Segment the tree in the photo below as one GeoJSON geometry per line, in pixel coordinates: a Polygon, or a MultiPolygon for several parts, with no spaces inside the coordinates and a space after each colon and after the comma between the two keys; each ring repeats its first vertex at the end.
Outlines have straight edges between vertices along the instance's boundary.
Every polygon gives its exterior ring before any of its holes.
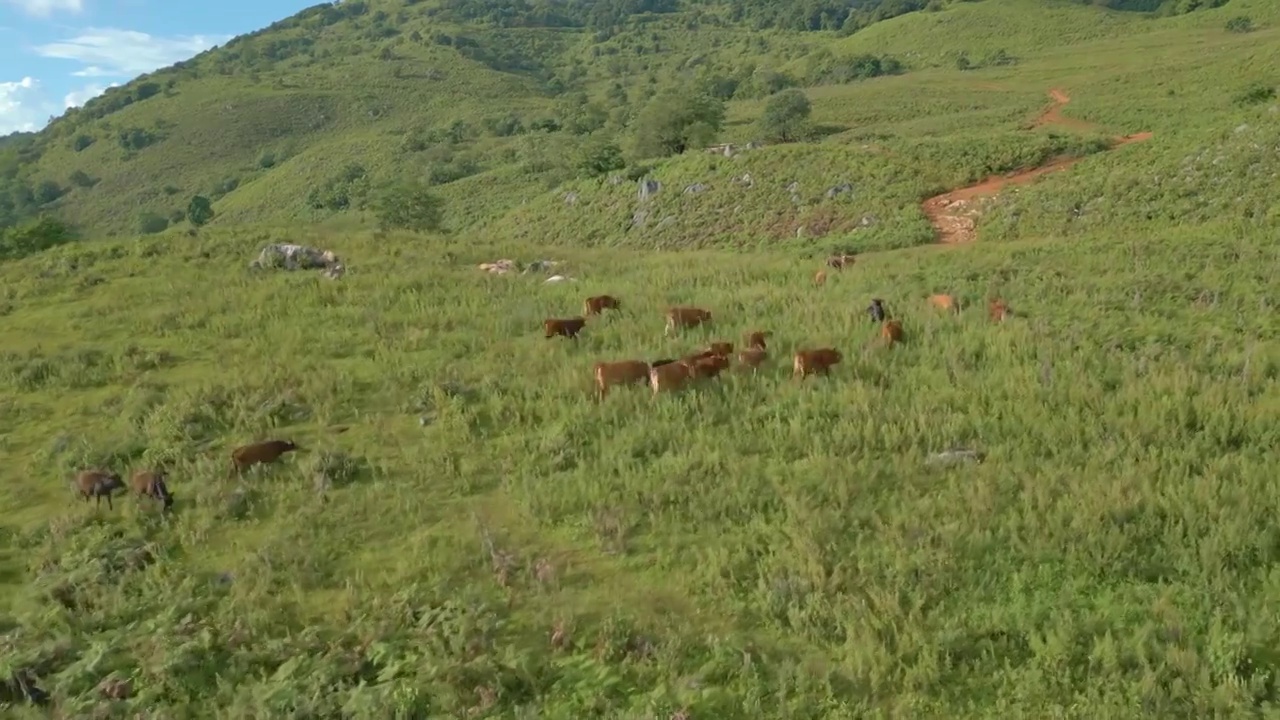
{"type": "Polygon", "coordinates": [[[593,176],[603,175],[626,167],[626,163],[621,150],[617,144],[607,140],[594,139],[587,142],[579,153],[578,168],[588,175],[593,176]]]}
{"type": "Polygon", "coordinates": [[[724,102],[703,92],[680,89],[673,89],[656,94],[645,106],[635,119],[634,152],[640,158],[677,155],[692,147],[698,147],[711,142],[722,127],[725,116],[724,102]]]}
{"type": "Polygon", "coordinates": [[[803,91],[792,88],[775,94],[768,100],[763,114],[758,121],[758,129],[765,140],[777,142],[793,142],[804,139],[812,133],[812,127],[810,123],[811,103],[803,91]]]}
{"type": "Polygon", "coordinates": [[[192,196],[186,211],[186,216],[193,226],[200,227],[212,220],[215,214],[210,200],[206,197],[200,195],[192,196]]]}
{"type": "Polygon", "coordinates": [[[419,232],[439,231],[443,220],[443,201],[429,192],[426,186],[415,183],[397,183],[386,188],[379,194],[375,206],[376,216],[382,229],[401,229],[419,232]]]}
{"type": "Polygon", "coordinates": [[[64,223],[48,215],[42,215],[21,225],[0,231],[0,259],[10,259],[24,257],[74,240],[75,236],[70,227],[64,223]]]}

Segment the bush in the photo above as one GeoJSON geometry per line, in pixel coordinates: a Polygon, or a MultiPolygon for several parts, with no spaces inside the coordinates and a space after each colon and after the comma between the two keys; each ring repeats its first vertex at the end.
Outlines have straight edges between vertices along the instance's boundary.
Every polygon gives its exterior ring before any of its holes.
{"type": "Polygon", "coordinates": [[[1252,22],[1251,18],[1247,16],[1236,16],[1227,21],[1224,27],[1226,31],[1234,33],[1249,33],[1256,29],[1252,22]]]}
{"type": "Polygon", "coordinates": [[[434,195],[423,185],[411,183],[397,183],[384,188],[378,195],[375,206],[376,215],[382,229],[401,229],[422,232],[439,230],[443,219],[443,201],[434,195]]]}
{"type": "Polygon", "coordinates": [[[161,232],[168,228],[169,224],[169,219],[153,212],[144,212],[139,216],[138,229],[141,234],[153,234],[161,232]]]}

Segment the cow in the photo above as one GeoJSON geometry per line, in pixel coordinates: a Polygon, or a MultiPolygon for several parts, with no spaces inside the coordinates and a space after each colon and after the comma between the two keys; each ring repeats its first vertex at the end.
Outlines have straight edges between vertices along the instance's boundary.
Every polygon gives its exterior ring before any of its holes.
{"type": "Polygon", "coordinates": [[[729,365],[728,358],[718,355],[711,355],[694,359],[684,359],[673,363],[652,367],[650,371],[650,385],[655,395],[666,390],[677,390],[685,386],[692,380],[714,378],[729,365]]]}
{"type": "Polygon", "coordinates": [[[586,321],[584,317],[573,317],[575,318],[557,319],[548,319],[544,321],[545,338],[550,339],[557,336],[561,336],[574,339],[576,340],[579,332],[584,328],[586,321]]]}
{"type": "Polygon", "coordinates": [[[802,379],[812,374],[828,374],[831,367],[842,360],[842,353],[832,347],[812,350],[800,350],[794,355],[793,370],[793,376],[802,379]]]}
{"type": "Polygon", "coordinates": [[[604,309],[612,309],[616,310],[620,309],[620,303],[618,299],[609,295],[587,297],[584,303],[584,316],[599,315],[604,309]]]}
{"type": "Polygon", "coordinates": [[[643,361],[633,360],[608,363],[598,361],[593,368],[593,372],[598,398],[602,400],[606,396],[609,386],[638,382],[648,382],[650,375],[650,365],[643,361]]]}
{"type": "Polygon", "coordinates": [[[234,476],[257,464],[269,464],[274,462],[283,454],[302,449],[291,440],[269,440],[235,448],[231,454],[232,464],[231,476],[234,476]]]}
{"type": "Polygon", "coordinates": [[[878,298],[873,298],[870,305],[866,309],[867,314],[872,322],[881,323],[887,318],[887,312],[883,305],[883,301],[878,298]]]}
{"type": "Polygon", "coordinates": [[[756,369],[767,359],[766,344],[766,331],[755,331],[747,335],[745,347],[738,355],[740,366],[744,369],[756,369]]]}
{"type": "Polygon", "coordinates": [[[131,485],[135,493],[143,496],[152,498],[162,503],[165,510],[171,509],[174,499],[167,487],[165,473],[160,471],[136,471],[131,478],[131,485]]]}
{"type": "Polygon", "coordinates": [[[666,310],[666,334],[669,335],[678,328],[691,328],[711,321],[712,315],[710,311],[693,307],[673,307],[666,310]]]}
{"type": "Polygon", "coordinates": [[[887,345],[892,345],[903,341],[904,333],[900,320],[888,320],[882,324],[881,333],[881,338],[885,341],[887,345]]]}
{"type": "Polygon", "coordinates": [[[1001,299],[997,298],[989,301],[988,308],[989,317],[996,323],[1002,323],[1012,314],[1006,303],[1001,299]]]}
{"type": "Polygon", "coordinates": [[[732,342],[720,341],[710,343],[705,352],[714,355],[719,355],[727,357],[733,355],[734,345],[732,342]]]}
{"type": "Polygon", "coordinates": [[[936,308],[957,314],[960,310],[960,303],[955,297],[949,294],[934,294],[928,297],[928,302],[936,308]]]}
{"type": "Polygon", "coordinates": [[[827,277],[827,273],[823,270],[818,270],[813,277],[813,281],[816,286],[821,286],[825,284],[827,277]]]}
{"type": "Polygon", "coordinates": [[[95,498],[95,506],[100,506],[102,498],[106,498],[109,510],[113,508],[112,497],[114,492],[125,487],[121,477],[118,473],[100,470],[85,470],[78,473],[74,481],[75,488],[87,504],[90,497],[95,498]]]}
{"type": "Polygon", "coordinates": [[[855,256],[851,254],[839,254],[828,257],[826,263],[828,267],[839,270],[855,263],[855,256]]]}

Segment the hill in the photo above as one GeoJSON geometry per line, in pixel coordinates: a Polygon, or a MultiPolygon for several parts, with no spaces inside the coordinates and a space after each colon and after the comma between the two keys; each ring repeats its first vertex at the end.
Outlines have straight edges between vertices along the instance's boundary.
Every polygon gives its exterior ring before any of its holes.
{"type": "MultiPolygon", "coordinates": [[[[767,95],[794,85],[809,86],[816,143],[762,149],[737,163],[767,169],[774,154],[816,153],[825,158],[812,177],[770,177],[773,183],[801,182],[801,208],[777,193],[724,231],[744,231],[755,241],[776,240],[805,223],[801,216],[847,213],[809,201],[828,188],[881,172],[876,162],[892,155],[897,174],[881,197],[841,196],[858,216],[834,223],[836,232],[870,214],[903,227],[867,233],[866,246],[895,246],[930,237],[922,215],[896,209],[908,198],[1089,146],[1020,129],[1043,106],[1048,88],[1088,76],[1091,88],[1073,107],[1110,133],[1162,130],[1180,121],[1162,113],[1190,97],[1204,100],[1195,120],[1211,126],[1239,115],[1233,97],[1266,78],[1272,6],[1238,0],[1227,6],[1163,18],[1132,12],[1109,12],[1077,3],[1007,0],[928,5],[906,1],[867,5],[880,9],[844,16],[817,3],[811,24],[756,2],[591,6],[569,4],[564,18],[520,4],[401,2],[319,5],[271,27],[125,85],[63,116],[43,132],[0,150],[1,227],[41,213],[55,215],[88,237],[150,233],[181,223],[193,195],[213,200],[216,224],[324,222],[369,227],[382,185],[419,180],[444,200],[445,226],[457,232],[506,233],[505,214],[521,209],[509,222],[525,224],[530,202],[545,207],[534,226],[593,236],[629,227],[635,212],[566,211],[549,190],[569,182],[580,198],[592,178],[665,176],[713,187],[698,203],[719,216],[738,204],[719,197],[737,165],[690,157],[663,160],[672,146],[636,140],[660,131],[669,104],[693,102],[685,88],[727,102],[725,119],[692,116],[680,129],[694,145],[767,139],[756,121],[767,95]],[[1160,71],[1182,89],[1148,82],[1144,47],[1162,48],[1172,65],[1160,71]],[[1237,16],[1250,18],[1256,32],[1228,32],[1224,25],[1237,16]],[[1247,68],[1229,83],[1215,83],[1219,68],[1247,68]],[[1142,109],[1135,115],[1106,115],[1115,107],[1142,109]],[[826,27],[864,28],[845,38],[826,27]],[[1195,50],[1206,45],[1218,51],[1208,59],[1195,50]],[[882,154],[867,156],[869,139],[882,154]]],[[[639,235],[652,244],[705,242],[700,211],[639,235]]]]}
{"type": "Polygon", "coordinates": [[[10,202],[0,295],[0,709],[16,718],[48,716],[23,700],[40,687],[59,716],[721,718],[1016,717],[1267,717],[1277,705],[1275,449],[1280,443],[1280,328],[1274,311],[1279,7],[1261,0],[1162,5],[987,0],[851,17],[819,4],[648,5],[357,3],[323,6],[129,86],[0,149],[12,199],[77,169],[93,180],[40,206],[10,202]],[[623,387],[592,403],[593,362],[671,357],[757,329],[771,330],[769,363],[669,397],[623,387]],[[175,509],[131,496],[95,508],[67,489],[76,469],[167,467],[175,509]],[[348,270],[342,278],[244,267],[266,243],[289,241],[337,250],[348,270]],[[238,479],[227,477],[230,448],[265,437],[293,437],[304,450],[238,479]],[[585,295],[619,295],[623,308],[591,321],[578,341],[542,338],[541,320],[577,313],[585,295]],[[115,237],[138,229],[137,208],[167,216],[201,192],[214,200],[212,222],[115,237]],[[829,345],[845,355],[829,378],[791,379],[791,353],[829,345]],[[876,296],[905,324],[906,343],[885,349],[861,309],[876,296]],[[711,327],[664,337],[662,308],[680,303],[713,309],[711,327]],[[843,247],[860,251],[855,264],[814,287],[815,257],[843,247]],[[553,270],[494,275],[475,266],[500,257],[559,260],[553,270]],[[956,317],[930,311],[927,295],[952,292],[965,307],[956,317]],[[1006,298],[1016,315],[997,325],[983,311],[987,298],[1006,298]],[[419,224],[442,206],[444,228],[417,232],[379,225],[419,224]],[[981,450],[982,463],[938,464],[940,452],[981,450]]]}

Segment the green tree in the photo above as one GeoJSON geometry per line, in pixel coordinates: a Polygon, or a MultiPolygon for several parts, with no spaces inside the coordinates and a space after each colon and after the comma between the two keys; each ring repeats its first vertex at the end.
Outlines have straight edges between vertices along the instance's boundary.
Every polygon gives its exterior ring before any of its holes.
{"type": "Polygon", "coordinates": [[[580,153],[578,160],[578,168],[588,175],[597,176],[625,168],[626,164],[621,148],[615,143],[607,140],[593,140],[586,143],[580,153]]]}
{"type": "Polygon", "coordinates": [[[764,140],[775,142],[795,142],[809,137],[812,132],[812,126],[810,122],[811,104],[805,93],[801,90],[792,88],[778,93],[769,98],[764,111],[756,124],[764,140]]]}
{"type": "Polygon", "coordinates": [[[70,227],[58,220],[46,214],[20,225],[0,231],[0,258],[10,259],[22,257],[74,240],[75,236],[70,227]]]}
{"type": "Polygon", "coordinates": [[[439,230],[443,221],[443,201],[428,191],[426,186],[415,183],[396,183],[385,188],[378,196],[375,205],[376,216],[382,229],[400,229],[422,232],[439,230]]]}
{"type": "Polygon", "coordinates": [[[677,155],[690,148],[703,146],[714,140],[724,123],[725,109],[723,101],[702,92],[677,89],[657,93],[645,106],[635,119],[634,153],[641,158],[677,155]]]}
{"type": "Polygon", "coordinates": [[[212,220],[215,214],[210,200],[206,197],[199,195],[195,195],[189,202],[186,212],[186,216],[193,226],[200,227],[212,220]]]}

